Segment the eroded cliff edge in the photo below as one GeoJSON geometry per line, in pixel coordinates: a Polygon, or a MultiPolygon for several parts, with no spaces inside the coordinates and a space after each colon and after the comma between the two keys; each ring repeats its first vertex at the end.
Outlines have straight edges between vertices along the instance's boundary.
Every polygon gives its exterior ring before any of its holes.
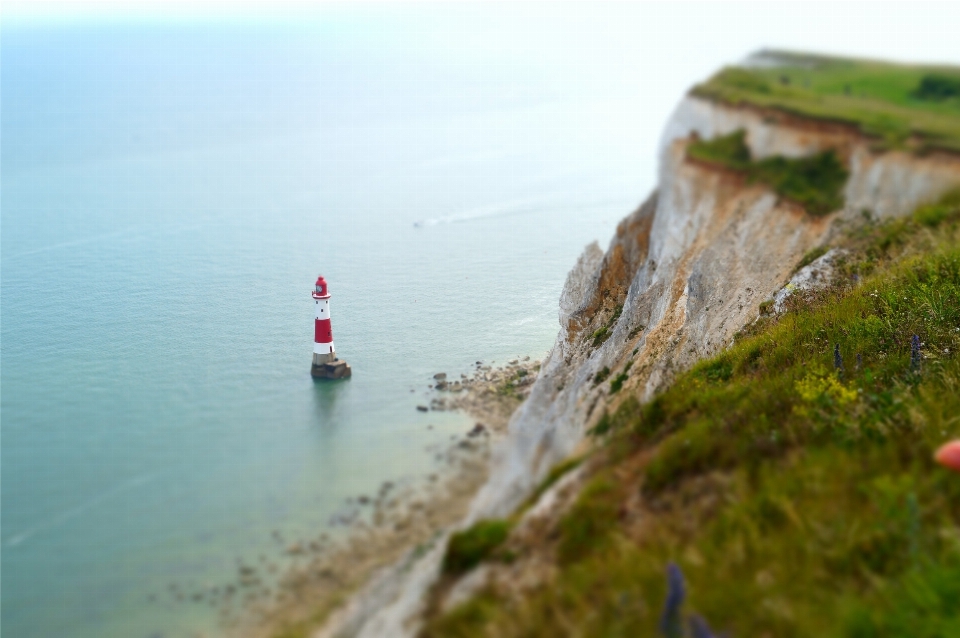
{"type": "MultiPolygon", "coordinates": [[[[495,453],[491,478],[474,500],[464,527],[479,519],[508,516],[525,500],[553,466],[586,445],[585,434],[602,414],[630,395],[647,401],[680,371],[728,346],[736,333],[759,316],[760,306],[785,284],[804,255],[861,221],[907,215],[920,203],[934,200],[960,182],[960,156],[936,151],[922,156],[903,150],[877,150],[876,141],[850,125],[795,116],[773,109],[740,106],[689,96],[681,102],[665,128],[660,147],[660,173],[657,191],[621,223],[605,254],[596,244],[587,247],[568,277],[560,301],[560,331],[529,398],[511,418],[508,437],[495,453]],[[741,175],[688,160],[686,149],[693,136],[708,139],[743,130],[753,157],[803,157],[833,148],[849,169],[842,209],[819,218],[760,184],[751,184],[741,175]],[[620,392],[612,393],[611,379],[619,379],[620,392]]],[[[447,534],[381,574],[326,629],[322,635],[415,635],[430,587],[438,576],[447,534]]],[[[469,581],[457,595],[469,595],[469,581]]]]}
{"type": "Polygon", "coordinates": [[[729,345],[735,333],[759,315],[760,305],[785,284],[803,256],[866,215],[879,219],[908,214],[919,204],[937,199],[960,180],[960,157],[942,152],[921,157],[905,151],[875,152],[874,141],[849,126],[814,121],[770,110],[734,107],[690,96],[681,102],[665,128],[660,147],[660,173],[657,191],[620,225],[605,254],[595,245],[588,247],[569,276],[561,299],[560,332],[530,396],[511,421],[509,439],[497,455],[491,479],[474,501],[471,519],[505,515],[514,509],[553,465],[572,454],[593,422],[608,403],[609,383],[594,383],[605,367],[616,376],[631,357],[634,361],[619,396],[638,395],[643,402],[668,383],[675,373],[729,345]],[[844,209],[816,218],[761,184],[749,184],[738,175],[687,160],[685,150],[692,134],[707,139],[743,129],[754,157],[801,157],[834,148],[849,166],[844,209]]]}

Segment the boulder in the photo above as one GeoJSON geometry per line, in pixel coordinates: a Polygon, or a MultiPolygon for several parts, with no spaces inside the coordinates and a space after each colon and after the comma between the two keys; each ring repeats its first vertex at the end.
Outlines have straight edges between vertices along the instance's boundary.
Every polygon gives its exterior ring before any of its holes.
{"type": "Polygon", "coordinates": [[[486,433],[486,429],[484,425],[480,423],[476,423],[475,425],[467,434],[468,437],[473,438],[481,435],[486,433]]]}

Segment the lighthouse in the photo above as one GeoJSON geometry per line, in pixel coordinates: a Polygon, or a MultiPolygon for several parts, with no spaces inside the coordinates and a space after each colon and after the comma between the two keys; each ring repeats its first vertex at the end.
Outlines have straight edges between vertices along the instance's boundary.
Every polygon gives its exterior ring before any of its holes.
{"type": "Polygon", "coordinates": [[[332,333],[330,314],[330,296],[327,282],[321,274],[317,279],[312,296],[315,302],[315,336],[311,374],[314,378],[337,379],[350,377],[352,372],[350,366],[336,356],[332,333]]]}

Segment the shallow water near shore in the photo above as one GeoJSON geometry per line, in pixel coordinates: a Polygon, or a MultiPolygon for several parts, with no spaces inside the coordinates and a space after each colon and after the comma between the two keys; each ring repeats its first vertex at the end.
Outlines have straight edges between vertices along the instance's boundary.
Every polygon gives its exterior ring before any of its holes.
{"type": "Polygon", "coordinates": [[[429,448],[463,435],[473,424],[465,415],[415,410],[430,399],[427,385],[435,371],[457,376],[482,361],[544,355],[557,331],[557,301],[565,275],[587,242],[606,238],[648,185],[639,183],[641,149],[603,118],[630,115],[632,99],[570,98],[529,86],[521,94],[477,89],[476,78],[443,78],[412,92],[380,59],[362,59],[310,33],[174,26],[125,28],[64,26],[10,30],[3,33],[2,406],[3,629],[12,636],[185,636],[217,633],[217,607],[192,595],[235,580],[239,564],[287,564],[283,549],[291,542],[341,530],[337,518],[353,511],[346,499],[375,493],[384,481],[415,483],[438,469],[429,448]],[[349,382],[317,383],[309,377],[313,329],[311,286],[319,272],[331,283],[334,336],[338,352],[355,370],[349,382]]]}

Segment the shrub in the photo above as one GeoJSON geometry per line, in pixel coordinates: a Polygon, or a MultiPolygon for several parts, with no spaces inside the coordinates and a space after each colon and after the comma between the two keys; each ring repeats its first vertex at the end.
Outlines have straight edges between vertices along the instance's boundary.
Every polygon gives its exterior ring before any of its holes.
{"type": "Polygon", "coordinates": [[[751,180],[765,183],[772,187],[777,194],[801,205],[811,215],[824,215],[842,207],[844,202],[842,195],[842,189],[847,180],[849,174],[833,150],[828,150],[810,157],[791,159],[778,156],[762,160],[753,165],[747,173],[751,180]]]}
{"type": "Polygon", "coordinates": [[[940,74],[929,74],[922,77],[919,85],[912,94],[919,99],[933,101],[941,101],[956,97],[960,97],[960,77],[940,74]]]}
{"type": "Polygon", "coordinates": [[[607,326],[603,326],[591,334],[592,342],[593,347],[597,347],[603,343],[610,335],[610,331],[607,326]]]}
{"type": "Polygon", "coordinates": [[[746,135],[745,130],[741,129],[725,136],[719,136],[707,141],[695,141],[688,146],[687,152],[689,157],[712,164],[718,164],[724,167],[736,170],[747,170],[751,163],[751,152],[745,141],[746,135]]]}
{"type": "Polygon", "coordinates": [[[611,371],[609,367],[605,366],[599,371],[598,371],[594,377],[594,386],[602,382],[610,375],[611,371]]]}
{"type": "Polygon", "coordinates": [[[752,161],[745,133],[742,129],[725,136],[720,136],[708,141],[695,141],[688,145],[687,154],[691,158],[744,173],[750,182],[761,182],[771,187],[777,194],[802,206],[811,215],[823,215],[843,207],[842,189],[850,174],[832,149],[808,157],[798,158],[788,158],[778,156],[752,161]]]}
{"type": "Polygon", "coordinates": [[[612,419],[609,413],[605,410],[595,426],[588,431],[588,435],[595,436],[601,436],[607,433],[612,429],[613,425],[612,419]]]}
{"type": "Polygon", "coordinates": [[[466,530],[453,534],[449,541],[443,563],[443,572],[450,574],[460,574],[466,572],[475,567],[493,552],[500,545],[506,540],[511,526],[509,522],[504,520],[488,520],[479,522],[466,530]]]}
{"type": "Polygon", "coordinates": [[[610,394],[614,394],[618,392],[622,389],[623,384],[628,378],[628,374],[624,372],[615,377],[611,382],[610,387],[610,394]]]}
{"type": "Polygon", "coordinates": [[[629,361],[626,365],[622,373],[621,373],[611,381],[610,390],[611,394],[617,393],[621,389],[623,384],[628,378],[628,374],[633,362],[629,361]]]}

